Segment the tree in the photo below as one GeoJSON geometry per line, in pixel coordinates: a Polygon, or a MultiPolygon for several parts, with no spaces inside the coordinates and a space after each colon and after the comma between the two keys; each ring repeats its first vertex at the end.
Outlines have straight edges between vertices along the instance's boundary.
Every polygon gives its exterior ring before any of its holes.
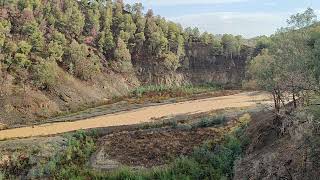
{"type": "Polygon", "coordinates": [[[18,44],[18,52],[23,54],[28,55],[30,52],[32,48],[32,46],[28,43],[25,41],[20,41],[18,44]]]}
{"type": "Polygon", "coordinates": [[[78,38],[83,31],[83,30],[85,23],[85,18],[81,11],[80,12],[79,6],[77,2],[73,0],[65,0],[64,3],[65,13],[59,15],[59,23],[57,26],[61,31],[62,32],[72,38],[78,38]]]}
{"type": "Polygon", "coordinates": [[[42,59],[43,60],[40,60],[38,64],[37,64],[32,67],[33,80],[35,85],[39,88],[43,89],[47,89],[55,85],[58,76],[57,71],[57,66],[56,62],[46,61],[42,59]]]}
{"type": "Polygon", "coordinates": [[[5,42],[4,47],[4,53],[8,55],[11,55],[17,52],[18,48],[15,42],[10,40],[9,40],[5,42]]]}
{"type": "Polygon", "coordinates": [[[116,48],[114,58],[115,56],[115,61],[113,64],[114,69],[120,72],[128,72],[132,71],[131,55],[130,52],[127,47],[124,41],[120,38],[118,38],[118,40],[116,48]]]}
{"type": "Polygon", "coordinates": [[[160,64],[164,66],[163,67],[168,71],[172,71],[173,72],[177,70],[177,69],[180,65],[178,56],[175,53],[169,52],[168,53],[162,54],[160,58],[160,64]]]}
{"type": "Polygon", "coordinates": [[[120,38],[118,38],[118,40],[115,52],[115,57],[116,61],[131,61],[131,55],[124,41],[120,38]]]}
{"type": "Polygon", "coordinates": [[[105,1],[105,6],[100,6],[100,11],[101,17],[100,15],[100,20],[101,26],[100,24],[101,30],[108,30],[110,31],[112,26],[113,14],[112,3],[111,1],[107,1],[106,3],[105,1]]]}
{"type": "Polygon", "coordinates": [[[271,55],[267,49],[266,49],[261,52],[261,54],[254,58],[250,63],[248,69],[249,74],[256,80],[258,84],[262,89],[272,93],[274,102],[275,109],[277,113],[280,111],[282,97],[282,93],[278,80],[278,67],[277,67],[275,58],[271,55]]]}
{"type": "Polygon", "coordinates": [[[309,8],[307,10],[302,13],[298,13],[294,15],[291,16],[290,19],[287,20],[287,22],[290,26],[294,28],[299,29],[309,26],[315,23],[317,19],[317,17],[313,9],[309,8]]]}
{"type": "Polygon", "coordinates": [[[183,33],[185,41],[189,43],[193,42],[192,41],[192,28],[190,27],[188,27],[184,29],[184,33],[183,33]]]}
{"type": "Polygon", "coordinates": [[[112,26],[113,15],[112,4],[110,1],[107,1],[105,7],[104,7],[100,10],[101,12],[101,19],[100,17],[101,25],[101,31],[98,36],[97,41],[97,46],[102,53],[107,57],[110,58],[112,57],[112,53],[111,51],[115,46],[114,39],[111,28],[112,26]]]}
{"type": "Polygon", "coordinates": [[[200,40],[201,42],[208,45],[208,44],[212,44],[214,40],[214,36],[213,35],[208,33],[209,32],[205,32],[201,35],[200,40]]]}
{"type": "Polygon", "coordinates": [[[168,41],[164,34],[163,33],[160,27],[158,27],[153,16],[149,16],[153,13],[152,12],[148,12],[146,16],[146,23],[145,32],[146,40],[145,44],[148,54],[150,54],[152,56],[159,56],[163,53],[162,52],[167,50],[168,45],[168,41]]]}
{"type": "Polygon", "coordinates": [[[51,41],[52,41],[58,44],[63,47],[65,47],[67,44],[67,39],[66,39],[64,34],[60,33],[60,32],[55,30],[52,34],[51,37],[51,41]]]}
{"type": "Polygon", "coordinates": [[[200,37],[200,30],[196,27],[192,29],[192,35],[195,40],[198,40],[200,37]]]}
{"type": "Polygon", "coordinates": [[[120,35],[120,31],[124,29],[123,16],[123,10],[124,4],[122,0],[116,0],[115,4],[114,5],[113,20],[112,18],[113,25],[112,29],[115,37],[118,37],[120,35]]]}
{"type": "Polygon", "coordinates": [[[73,40],[66,54],[66,61],[63,62],[67,65],[67,66],[70,73],[73,74],[83,80],[87,80],[91,79],[95,76],[100,73],[101,68],[101,64],[98,57],[93,53],[89,51],[88,47],[84,44],[79,44],[77,41],[73,40]]]}
{"type": "Polygon", "coordinates": [[[16,65],[17,67],[24,68],[28,68],[26,67],[30,66],[31,62],[28,58],[26,54],[20,53],[16,53],[14,57],[12,64],[9,64],[11,65],[9,66],[10,68],[13,63],[13,65],[16,65]]]}
{"type": "Polygon", "coordinates": [[[271,38],[270,38],[266,36],[261,36],[257,38],[256,42],[256,46],[255,50],[256,49],[255,51],[259,54],[263,49],[267,49],[271,47],[272,46],[272,42],[271,38]]]}
{"type": "Polygon", "coordinates": [[[237,46],[237,40],[233,35],[229,34],[224,34],[221,40],[221,41],[223,48],[223,49],[225,56],[231,56],[229,57],[233,58],[233,56],[237,54],[237,49],[238,51],[237,46]]]}
{"type": "Polygon", "coordinates": [[[50,60],[62,62],[62,57],[64,53],[63,47],[57,42],[53,41],[51,41],[48,46],[47,53],[48,51],[48,57],[50,60]]]}
{"type": "Polygon", "coordinates": [[[146,20],[143,15],[143,7],[141,3],[135,3],[132,7],[133,15],[132,15],[134,23],[136,24],[136,31],[134,37],[135,49],[136,53],[140,53],[141,50],[143,46],[143,44],[146,39],[144,31],[145,29],[146,20]]]}
{"type": "Polygon", "coordinates": [[[86,0],[82,3],[86,5],[85,6],[83,10],[85,13],[85,27],[84,25],[85,34],[91,36],[96,37],[100,29],[100,14],[99,5],[94,1],[90,3],[89,4],[86,0]]]}
{"type": "Polygon", "coordinates": [[[6,37],[10,31],[11,27],[11,25],[10,21],[4,20],[0,20],[0,53],[2,50],[2,48],[5,42],[6,38],[6,37]]]}
{"type": "Polygon", "coordinates": [[[315,80],[314,75],[318,66],[316,64],[314,60],[314,52],[310,46],[314,42],[313,47],[317,50],[317,40],[313,40],[309,29],[304,26],[309,24],[312,16],[311,13],[307,12],[303,14],[298,14],[291,17],[291,20],[288,20],[289,24],[295,23],[295,27],[301,29],[284,28],[271,37],[272,42],[269,44],[269,49],[263,49],[261,54],[254,59],[249,69],[252,74],[252,77],[259,83],[260,87],[273,93],[276,109],[278,112],[280,108],[280,102],[284,104],[283,100],[290,98],[292,101],[295,108],[298,104],[298,99],[308,98],[308,96],[305,97],[305,93],[316,89],[314,88],[315,80]],[[285,96],[289,94],[292,96],[285,96]]]}
{"type": "Polygon", "coordinates": [[[24,34],[24,35],[28,36],[28,38],[31,45],[32,43],[32,50],[35,52],[40,52],[43,50],[44,44],[45,39],[42,32],[40,31],[38,23],[34,20],[35,21],[27,22],[25,23],[22,30],[24,34]]]}
{"type": "Polygon", "coordinates": [[[25,8],[36,9],[41,6],[41,4],[40,0],[18,0],[18,9],[21,11],[25,9],[25,8]]]}
{"type": "Polygon", "coordinates": [[[185,54],[184,49],[184,39],[182,33],[182,29],[181,25],[176,24],[172,22],[168,22],[168,38],[167,38],[169,43],[168,45],[169,51],[170,51],[177,54],[178,56],[179,57],[184,55],[185,54]]]}
{"type": "MultiPolygon", "coordinates": [[[[28,56],[31,50],[32,46],[30,45],[25,41],[20,41],[18,44],[17,51],[18,52],[14,53],[14,57],[12,59],[8,59],[7,62],[8,66],[9,65],[7,69],[9,70],[13,67],[22,68],[26,68],[30,66],[31,62],[28,56]]],[[[12,45],[12,51],[14,51],[13,49],[15,48],[13,44],[12,45]]]]}
{"type": "Polygon", "coordinates": [[[311,61],[311,50],[307,44],[309,37],[309,35],[303,30],[299,31],[295,31],[281,32],[273,37],[275,42],[272,48],[274,54],[278,64],[279,70],[278,74],[279,74],[281,83],[283,91],[291,94],[293,102],[295,107],[297,107],[297,99],[302,91],[309,89],[312,83],[310,68],[308,67],[311,61]]]}

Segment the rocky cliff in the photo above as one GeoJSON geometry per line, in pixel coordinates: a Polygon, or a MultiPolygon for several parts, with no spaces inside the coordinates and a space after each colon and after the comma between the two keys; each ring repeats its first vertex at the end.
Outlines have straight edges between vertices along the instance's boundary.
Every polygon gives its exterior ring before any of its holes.
{"type": "Polygon", "coordinates": [[[240,86],[245,76],[245,68],[247,60],[250,59],[253,52],[253,48],[247,47],[243,47],[240,55],[231,57],[231,56],[218,55],[213,52],[210,43],[209,45],[201,43],[193,43],[193,44],[185,46],[185,56],[180,59],[180,67],[175,71],[166,70],[153,59],[145,60],[141,63],[137,62],[135,64],[137,75],[142,83],[143,84],[150,84],[181,85],[179,84],[188,83],[195,84],[214,83],[230,86],[240,86]]]}
{"type": "Polygon", "coordinates": [[[245,68],[247,59],[250,58],[253,49],[247,47],[243,48],[242,52],[238,56],[230,57],[232,56],[216,55],[212,52],[210,45],[206,45],[197,43],[190,46],[186,46],[186,56],[183,61],[183,72],[193,84],[210,83],[217,83],[227,85],[240,85],[245,75],[245,68]]]}

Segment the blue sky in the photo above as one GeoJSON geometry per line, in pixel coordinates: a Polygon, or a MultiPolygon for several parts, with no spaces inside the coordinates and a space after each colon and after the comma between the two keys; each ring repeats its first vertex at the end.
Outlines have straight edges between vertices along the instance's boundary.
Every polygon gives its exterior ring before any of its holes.
{"type": "Polygon", "coordinates": [[[179,23],[186,27],[190,26],[192,27],[197,26],[202,31],[207,31],[214,34],[221,34],[225,33],[238,34],[248,38],[254,37],[260,35],[269,35],[275,32],[277,29],[286,25],[286,20],[291,15],[302,11],[309,7],[313,8],[317,12],[320,20],[320,0],[124,0],[128,3],[142,2],[146,10],[147,9],[152,8],[157,15],[160,15],[168,19],[179,23]]]}

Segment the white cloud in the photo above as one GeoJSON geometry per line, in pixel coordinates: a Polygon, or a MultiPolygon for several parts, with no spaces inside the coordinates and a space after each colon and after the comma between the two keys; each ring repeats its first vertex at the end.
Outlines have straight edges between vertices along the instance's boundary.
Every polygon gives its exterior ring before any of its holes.
{"type": "Polygon", "coordinates": [[[254,37],[260,35],[269,35],[275,32],[277,29],[286,25],[286,20],[289,14],[285,13],[269,13],[255,12],[251,13],[235,12],[220,12],[216,13],[194,14],[177,17],[169,18],[171,20],[179,23],[186,27],[190,26],[194,27],[198,27],[202,31],[206,31],[210,32],[214,34],[222,34],[226,33],[243,35],[245,37],[254,37]]]}
{"type": "Polygon", "coordinates": [[[132,4],[137,2],[141,2],[141,3],[153,6],[165,6],[182,5],[190,5],[211,4],[221,4],[236,3],[250,1],[248,0],[125,0],[126,3],[132,4]]]}

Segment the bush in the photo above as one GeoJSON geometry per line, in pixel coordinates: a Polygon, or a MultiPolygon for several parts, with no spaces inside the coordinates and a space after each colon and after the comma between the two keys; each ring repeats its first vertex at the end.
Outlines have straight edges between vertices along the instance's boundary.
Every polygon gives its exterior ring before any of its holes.
{"type": "Polygon", "coordinates": [[[74,64],[74,72],[76,76],[83,80],[89,80],[101,72],[101,66],[99,58],[95,55],[92,55],[91,58],[86,58],[78,59],[74,64]]]}
{"type": "Polygon", "coordinates": [[[167,70],[172,71],[176,71],[177,69],[180,65],[179,61],[179,57],[175,54],[171,52],[167,52],[169,53],[162,54],[160,60],[161,58],[160,64],[167,70]]]}
{"type": "Polygon", "coordinates": [[[76,41],[74,40],[70,45],[70,46],[67,52],[67,59],[64,63],[68,66],[69,70],[70,73],[73,74],[83,80],[88,80],[93,78],[96,74],[100,73],[101,69],[101,65],[99,57],[92,52],[89,52],[89,51],[88,47],[84,44],[80,44],[76,41]]]}
{"type": "Polygon", "coordinates": [[[222,124],[223,123],[226,121],[226,117],[224,116],[215,116],[217,117],[204,118],[199,121],[199,122],[192,124],[192,127],[195,128],[203,128],[210,127],[222,124]]]}
{"type": "Polygon", "coordinates": [[[32,70],[33,74],[33,79],[36,86],[43,89],[46,89],[53,86],[56,82],[57,78],[57,66],[56,62],[49,62],[41,61],[40,63],[34,66],[33,66],[32,70]]]}
{"type": "MultiPolygon", "coordinates": [[[[96,150],[96,146],[95,142],[97,137],[95,133],[87,133],[83,131],[79,131],[74,134],[68,137],[67,145],[64,151],[58,154],[45,164],[41,169],[37,169],[38,172],[33,173],[41,176],[50,177],[56,179],[78,179],[82,177],[87,177],[90,170],[85,166],[92,154],[96,150]]],[[[91,174],[89,177],[93,176],[91,174]]]]}
{"type": "Polygon", "coordinates": [[[153,85],[143,86],[141,86],[135,89],[131,92],[131,95],[135,97],[141,97],[149,93],[157,93],[160,95],[166,93],[171,95],[174,97],[199,93],[205,93],[203,92],[213,91],[217,90],[222,89],[222,86],[212,83],[207,83],[205,84],[197,85],[185,84],[187,85],[177,86],[153,85]]]}

